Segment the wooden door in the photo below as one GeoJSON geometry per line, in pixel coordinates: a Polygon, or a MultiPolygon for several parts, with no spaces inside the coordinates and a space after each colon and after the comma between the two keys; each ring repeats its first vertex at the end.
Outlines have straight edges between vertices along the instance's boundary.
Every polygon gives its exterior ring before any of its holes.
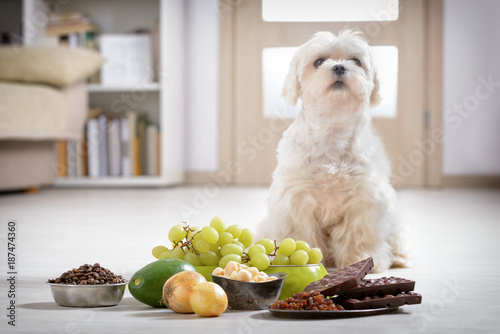
{"type": "MultiPolygon", "coordinates": [[[[429,50],[426,49],[427,19],[426,1],[412,1],[400,0],[398,20],[394,21],[346,22],[265,22],[262,18],[261,1],[239,1],[231,10],[221,14],[221,102],[221,170],[231,168],[232,182],[236,184],[269,184],[272,179],[272,173],[276,165],[276,148],[283,132],[291,122],[291,119],[269,118],[264,117],[262,107],[262,53],[265,48],[298,46],[304,43],[317,31],[326,30],[335,33],[346,28],[363,31],[371,46],[395,46],[398,51],[397,98],[397,111],[394,118],[373,118],[374,126],[383,140],[392,163],[393,175],[393,183],[397,186],[422,186],[426,184],[426,169],[429,164],[428,159],[435,159],[436,152],[423,152],[421,146],[427,135],[424,119],[427,106],[426,73],[425,68],[429,50]]],[[[434,170],[440,166],[439,162],[431,164],[434,170]]]]}

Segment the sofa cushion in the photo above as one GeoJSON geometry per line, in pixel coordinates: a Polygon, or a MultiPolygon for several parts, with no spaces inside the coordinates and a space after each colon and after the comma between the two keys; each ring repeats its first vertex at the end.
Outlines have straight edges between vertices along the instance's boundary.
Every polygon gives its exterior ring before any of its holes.
{"type": "Polygon", "coordinates": [[[14,81],[40,83],[50,84],[59,87],[70,85],[91,75],[97,71],[104,60],[98,52],[87,49],[49,46],[27,46],[25,47],[0,47],[0,80],[7,81],[14,81]]]}
{"type": "Polygon", "coordinates": [[[55,140],[80,139],[87,113],[88,105],[88,96],[85,85],[81,83],[65,87],[64,89],[57,89],[47,85],[12,83],[0,82],[0,139],[41,140],[55,140]]]}

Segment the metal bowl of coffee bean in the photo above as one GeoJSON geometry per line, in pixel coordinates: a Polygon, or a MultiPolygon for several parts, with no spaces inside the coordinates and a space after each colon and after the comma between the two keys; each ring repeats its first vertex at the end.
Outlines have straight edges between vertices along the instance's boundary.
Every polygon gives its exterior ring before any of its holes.
{"type": "Polygon", "coordinates": [[[126,283],[95,285],[79,285],[57,284],[49,283],[54,300],[59,306],[80,307],[98,307],[113,306],[119,304],[123,297],[127,282],[126,283]]]}
{"type": "Polygon", "coordinates": [[[285,273],[274,273],[269,276],[277,276],[276,280],[261,282],[244,282],[220,276],[212,275],[213,282],[217,283],[223,288],[227,295],[228,299],[228,305],[231,309],[240,310],[257,310],[268,309],[273,302],[277,300],[283,286],[284,279],[289,274],[285,273]]]}
{"type": "Polygon", "coordinates": [[[123,297],[126,288],[127,282],[122,276],[116,275],[108,269],[102,267],[97,263],[93,265],[86,264],[63,273],[60,277],[48,280],[54,300],[59,306],[80,307],[100,307],[113,306],[119,304],[123,297]]]}

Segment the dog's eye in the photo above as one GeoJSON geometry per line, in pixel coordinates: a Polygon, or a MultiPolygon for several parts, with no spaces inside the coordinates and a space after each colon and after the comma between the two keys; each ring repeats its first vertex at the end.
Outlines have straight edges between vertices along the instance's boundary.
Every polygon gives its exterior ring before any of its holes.
{"type": "Polygon", "coordinates": [[[355,62],[357,66],[361,67],[361,61],[357,58],[352,58],[351,60],[355,62]]]}
{"type": "Polygon", "coordinates": [[[314,66],[317,68],[322,65],[322,64],[325,60],[324,58],[320,58],[318,59],[314,62],[314,66]]]}

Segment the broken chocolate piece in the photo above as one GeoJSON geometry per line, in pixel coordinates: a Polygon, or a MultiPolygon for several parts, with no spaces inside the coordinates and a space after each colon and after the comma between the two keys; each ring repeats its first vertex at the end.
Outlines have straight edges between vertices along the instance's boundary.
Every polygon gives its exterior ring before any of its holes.
{"type": "Polygon", "coordinates": [[[347,310],[351,310],[372,309],[388,307],[394,307],[401,306],[407,304],[420,304],[422,299],[421,294],[413,292],[409,292],[405,293],[400,293],[396,295],[388,294],[384,296],[380,296],[376,295],[372,297],[366,296],[361,299],[349,298],[350,299],[335,298],[334,302],[343,306],[347,310]]]}
{"type": "Polygon", "coordinates": [[[334,296],[339,294],[346,290],[354,288],[358,285],[374,265],[372,257],[366,259],[327,275],[320,280],[312,283],[307,286],[304,291],[315,291],[319,290],[324,296],[334,296]]]}
{"type": "Polygon", "coordinates": [[[342,296],[346,298],[346,299],[351,298],[360,299],[366,296],[385,295],[389,294],[394,295],[399,293],[413,291],[415,286],[415,281],[403,278],[391,276],[392,277],[385,277],[374,279],[363,279],[361,283],[356,287],[348,290],[344,292],[342,296]]]}

